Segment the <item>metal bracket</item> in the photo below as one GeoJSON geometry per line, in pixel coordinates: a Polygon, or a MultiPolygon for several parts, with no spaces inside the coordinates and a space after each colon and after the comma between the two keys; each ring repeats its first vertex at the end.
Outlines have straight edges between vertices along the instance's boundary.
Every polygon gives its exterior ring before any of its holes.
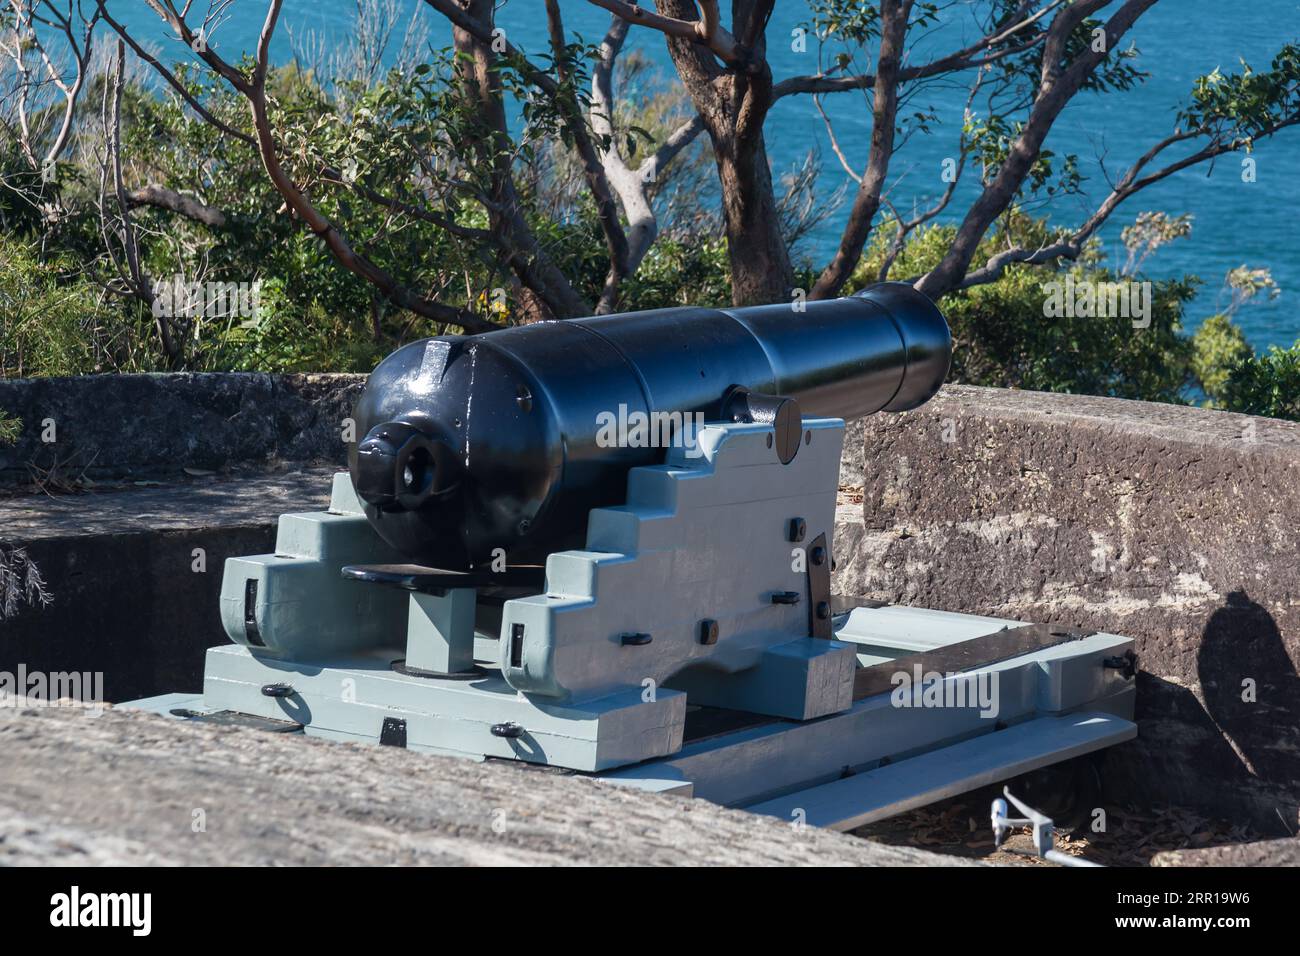
{"type": "Polygon", "coordinates": [[[1077,867],[1100,867],[1101,865],[1087,860],[1062,853],[1054,848],[1054,824],[1050,818],[1022,802],[1004,787],[1003,792],[1005,799],[997,798],[991,804],[991,821],[994,832],[995,846],[1001,847],[1012,827],[1032,826],[1035,852],[1039,857],[1064,866],[1077,867]],[[1024,814],[1025,818],[1011,818],[1009,814],[1008,801],[1024,814]]]}
{"type": "Polygon", "coordinates": [[[833,628],[831,594],[831,563],[827,535],[823,532],[813,540],[806,553],[806,561],[809,596],[809,630],[814,638],[830,640],[833,636],[833,628]]]}
{"type": "Polygon", "coordinates": [[[202,722],[225,726],[235,726],[275,733],[297,733],[303,731],[305,725],[296,722],[256,716],[227,710],[208,713],[196,711],[186,708],[177,708],[170,711],[171,715],[202,722]]]}
{"type": "Polygon", "coordinates": [[[262,639],[256,617],[256,608],[259,588],[257,579],[250,578],[245,581],[244,596],[244,611],[243,615],[244,635],[250,646],[264,647],[265,643],[262,639]]]}
{"type": "Polygon", "coordinates": [[[1108,657],[1103,660],[1103,667],[1111,669],[1116,669],[1124,679],[1131,680],[1135,678],[1138,668],[1138,662],[1137,655],[1132,649],[1128,649],[1123,655],[1108,657]]]}
{"type": "Polygon", "coordinates": [[[407,746],[407,725],[405,719],[387,717],[383,719],[379,740],[380,745],[404,748],[407,746]]]}

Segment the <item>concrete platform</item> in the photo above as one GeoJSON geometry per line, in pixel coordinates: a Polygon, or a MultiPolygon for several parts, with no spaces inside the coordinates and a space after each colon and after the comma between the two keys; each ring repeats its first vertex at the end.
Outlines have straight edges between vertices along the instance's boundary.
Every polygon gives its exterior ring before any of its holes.
{"type": "Polygon", "coordinates": [[[333,465],[285,472],[195,477],[163,484],[122,483],[83,493],[55,496],[26,492],[0,497],[0,545],[25,548],[42,572],[54,601],[45,608],[22,607],[14,618],[0,622],[0,670],[14,671],[20,662],[30,671],[100,671],[108,700],[127,700],[163,690],[198,691],[202,684],[202,664],[205,648],[229,643],[220,625],[219,604],[222,570],[225,558],[273,550],[276,520],[281,512],[321,510],[328,502],[333,465]]]}

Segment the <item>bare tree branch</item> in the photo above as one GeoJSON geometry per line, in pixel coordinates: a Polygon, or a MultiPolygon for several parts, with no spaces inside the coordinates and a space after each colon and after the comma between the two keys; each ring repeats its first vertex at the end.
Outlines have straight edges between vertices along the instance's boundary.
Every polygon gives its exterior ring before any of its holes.
{"type": "MultiPolygon", "coordinates": [[[[270,181],[283,198],[288,209],[316,235],[339,264],[373,285],[397,306],[436,321],[458,325],[470,334],[500,327],[483,319],[469,309],[447,306],[419,295],[401,284],[386,271],[355,250],[344,233],[312,204],[281,164],[278,147],[271,130],[266,84],[269,67],[269,47],[281,12],[282,0],[270,0],[259,36],[252,72],[248,74],[230,65],[207,43],[205,34],[194,30],[170,0],[145,0],[149,5],[202,60],[247,100],[250,105],[255,133],[253,139],[270,181]]],[[[160,72],[191,106],[197,108],[197,104],[174,76],[151,57],[145,61],[160,72]]],[[[117,33],[124,34],[120,24],[105,18],[117,33]]],[[[196,109],[204,119],[211,122],[211,114],[205,110],[196,109]]],[[[101,10],[106,0],[98,0],[101,10]]],[[[229,128],[222,124],[213,123],[219,128],[229,128]]]]}
{"type": "Polygon", "coordinates": [[[661,172],[678,153],[696,139],[704,127],[698,115],[675,129],[661,145],[635,169],[629,167],[620,150],[613,122],[614,104],[612,81],[615,64],[629,30],[629,21],[615,14],[600,47],[600,58],[593,70],[590,121],[596,136],[610,145],[600,151],[600,159],[611,186],[618,195],[629,224],[627,235],[627,275],[633,274],[653,243],[658,233],[658,221],[651,201],[650,188],[661,172]]]}
{"type": "Polygon", "coordinates": [[[809,298],[814,300],[835,297],[856,267],[873,224],[894,151],[895,125],[898,101],[898,74],[913,0],[883,0],[880,4],[881,39],[873,97],[873,123],[868,163],[835,256],[822,272],[810,291],[809,298]]]}
{"type": "Polygon", "coordinates": [[[100,4],[99,12],[105,23],[127,43],[138,58],[154,69],[157,74],[206,122],[217,130],[250,146],[256,147],[258,141],[254,137],[230,126],[216,117],[194,96],[190,92],[173,72],[164,66],[129,34],[122,25],[109,14],[105,6],[106,0],[97,0],[100,4]]]}
{"type": "Polygon", "coordinates": [[[1085,16],[1107,4],[1111,0],[1078,0],[1053,19],[1043,51],[1044,76],[1028,118],[994,177],[968,211],[940,265],[917,281],[916,287],[934,299],[960,285],[978,246],[989,226],[1014,200],[1040,153],[1045,138],[1062,110],[1140,16],[1153,6],[1156,0],[1126,0],[1104,26],[1104,43],[1100,49],[1094,43],[1064,68],[1049,65],[1064,47],[1065,39],[1085,16]]]}
{"type": "MultiPolygon", "coordinates": [[[[371,202],[435,225],[463,238],[491,242],[493,237],[490,231],[463,226],[422,206],[388,197],[344,175],[339,169],[326,165],[321,168],[319,175],[335,185],[349,189],[371,202]]],[[[101,7],[101,17],[127,44],[136,56],[153,69],[201,119],[219,131],[254,149],[258,147],[257,138],[235,128],[217,118],[188,90],[173,71],[164,66],[131,36],[127,30],[101,7]]],[[[198,203],[194,209],[179,208],[193,201],[181,196],[175,198],[165,195],[165,187],[154,183],[129,194],[133,205],[147,204],[168,208],[210,225],[219,227],[224,224],[224,213],[198,203]]]]}
{"type": "MultiPolygon", "coordinates": [[[[628,240],[619,218],[618,209],[602,158],[591,138],[575,97],[557,88],[557,95],[562,97],[566,123],[582,163],[589,189],[596,202],[597,214],[606,242],[609,259],[609,269],[595,312],[602,315],[613,311],[618,299],[621,284],[630,272],[628,240]]],[[[566,59],[566,41],[558,0],[545,0],[550,40],[558,77],[563,84],[568,82],[566,59]]]]}
{"type": "Polygon", "coordinates": [[[587,0],[592,4],[605,9],[629,23],[654,29],[668,36],[703,45],[729,65],[740,65],[748,62],[748,55],[729,32],[722,27],[718,3],[714,0],[699,0],[697,18],[691,20],[662,15],[641,7],[635,2],[624,0],[587,0]]]}
{"type": "MultiPolygon", "coordinates": [[[[982,52],[1009,40],[1035,23],[1068,0],[1053,0],[1046,7],[1000,31],[988,35],[967,47],[922,65],[902,68],[897,72],[898,82],[903,83],[986,66],[1008,57],[1028,51],[1043,42],[1046,34],[1040,34],[985,56],[978,56],[982,52]]],[[[876,85],[876,76],[872,74],[860,74],[845,76],[819,74],[786,78],[774,86],[774,99],[799,94],[821,94],[869,89],[876,85]]],[[[1035,0],[1022,4],[1019,16],[1034,4],[1035,0]]]]}
{"type": "MultiPolygon", "coordinates": [[[[1065,238],[1036,249],[1017,247],[1006,249],[991,257],[982,267],[969,271],[956,288],[967,288],[996,281],[1011,264],[1041,265],[1063,258],[1073,260],[1080,255],[1088,241],[1121,203],[1137,192],[1177,172],[1227,153],[1235,152],[1248,144],[1245,138],[1211,142],[1201,149],[1146,175],[1141,172],[1169,147],[1208,134],[1208,129],[1175,132],[1157,143],[1133,164],[1117,182],[1113,189],[1083,225],[1065,238]]],[[[1269,125],[1250,137],[1251,141],[1269,137],[1282,130],[1300,124],[1300,113],[1269,125]]]]}
{"type": "MultiPolygon", "coordinates": [[[[882,200],[887,205],[897,222],[897,229],[878,272],[877,281],[887,282],[894,263],[905,247],[908,237],[918,228],[941,214],[951,202],[963,174],[968,154],[966,136],[964,128],[958,143],[958,159],[953,175],[939,199],[930,207],[906,221],[887,198],[882,200]]],[[[984,81],[988,68],[980,68],[968,95],[964,111],[964,119],[968,117],[975,99],[984,81]]]]}
{"type": "Polygon", "coordinates": [[[440,304],[416,295],[363,255],[355,251],[343,233],[311,204],[281,165],[270,125],[265,85],[269,64],[269,48],[282,6],[282,0],[271,0],[259,38],[253,74],[244,91],[251,105],[259,152],[269,177],[291,210],[323,242],[340,264],[373,284],[398,306],[428,318],[458,324],[468,332],[487,331],[498,326],[482,319],[468,309],[459,309],[440,304]]]}
{"type": "Polygon", "coordinates": [[[5,51],[14,62],[20,88],[17,106],[20,148],[32,169],[43,169],[57,161],[66,149],[75,120],[79,98],[86,80],[94,28],[99,17],[98,10],[88,18],[80,15],[80,4],[74,6],[74,0],[66,0],[66,10],[56,7],[53,0],[7,0],[14,16],[16,33],[13,48],[5,51]],[[42,157],[37,157],[34,135],[28,115],[31,86],[31,70],[26,63],[26,48],[36,51],[50,83],[61,93],[64,101],[61,119],[53,138],[42,157]],[[62,37],[71,61],[72,77],[67,80],[49,52],[36,24],[41,24],[62,37]]]}
{"type": "MultiPolygon", "coordinates": [[[[137,235],[130,211],[130,204],[123,180],[121,153],[121,103],[124,84],[125,44],[118,40],[111,84],[105,83],[105,97],[111,97],[104,113],[106,152],[104,171],[111,179],[111,185],[117,208],[117,231],[125,259],[124,281],[128,294],[142,302],[153,313],[160,346],[169,367],[176,368],[182,364],[183,353],[173,334],[170,317],[156,307],[152,281],[142,265],[137,235]]],[[[110,228],[101,207],[101,219],[107,232],[110,228]]],[[[106,247],[112,257],[112,245],[106,241],[106,247]]]]}
{"type": "MultiPolygon", "coordinates": [[[[453,23],[453,40],[459,55],[456,67],[463,93],[472,105],[479,129],[477,140],[471,145],[479,153],[477,162],[489,171],[490,195],[479,191],[475,198],[488,210],[492,231],[510,269],[522,284],[532,290],[547,309],[546,317],[569,318],[589,314],[590,308],[541,246],[526,219],[516,190],[509,149],[510,139],[502,96],[498,48],[519,65],[526,78],[561,103],[564,99],[555,80],[529,63],[492,25],[493,0],[468,0],[465,8],[451,0],[425,0],[432,7],[453,23]]],[[[574,134],[575,138],[586,133],[585,126],[574,134]]]]}
{"type": "Polygon", "coordinates": [[[226,216],[221,210],[203,203],[195,198],[184,195],[159,183],[151,183],[126,193],[126,198],[130,208],[149,206],[171,211],[213,228],[223,228],[226,223],[226,216]]]}
{"type": "Polygon", "coordinates": [[[842,148],[835,133],[832,122],[822,105],[820,94],[813,94],[812,100],[817,111],[822,119],[833,151],[846,175],[850,177],[856,184],[861,185],[863,177],[852,166],[842,148]]]}

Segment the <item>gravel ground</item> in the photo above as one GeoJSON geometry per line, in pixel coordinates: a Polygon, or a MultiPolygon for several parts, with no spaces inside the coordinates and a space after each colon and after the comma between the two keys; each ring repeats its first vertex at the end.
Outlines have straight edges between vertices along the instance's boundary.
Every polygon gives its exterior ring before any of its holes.
{"type": "MultiPolygon", "coordinates": [[[[1108,866],[1139,867],[1170,864],[1179,851],[1197,851],[1181,862],[1185,865],[1233,864],[1234,849],[1265,837],[1247,827],[1210,819],[1182,808],[1139,808],[1104,805],[1106,830],[1093,833],[1088,823],[1073,832],[1057,834],[1056,848],[1064,853],[1108,866]],[[1214,848],[1214,854],[1200,858],[1200,851],[1214,848]]],[[[1005,865],[1056,866],[1035,856],[1029,828],[1014,831],[1002,847],[995,847],[990,822],[990,803],[1001,794],[1001,786],[987,788],[853,831],[855,835],[877,844],[911,846],[953,856],[1005,865]]]]}

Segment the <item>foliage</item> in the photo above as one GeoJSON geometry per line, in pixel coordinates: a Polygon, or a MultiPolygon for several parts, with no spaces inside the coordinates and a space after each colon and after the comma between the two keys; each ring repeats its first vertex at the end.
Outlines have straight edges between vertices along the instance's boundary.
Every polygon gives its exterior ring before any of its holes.
{"type": "MultiPolygon", "coordinates": [[[[550,53],[500,55],[490,75],[510,115],[507,135],[462,82],[472,59],[416,41],[395,60],[383,54],[397,8],[366,0],[357,29],[369,36],[337,64],[292,62],[271,69],[266,90],[278,160],[294,187],[365,257],[418,297],[509,323],[535,319],[537,283],[518,264],[545,258],[586,303],[599,297],[611,263],[586,171],[574,151],[574,116],[587,114],[597,47],[576,41],[550,53]],[[553,94],[537,95],[536,68],[551,77],[553,94]],[[501,167],[511,169],[509,195],[502,197],[501,167]]],[[[144,276],[153,283],[238,282],[259,288],[255,317],[209,314],[177,321],[182,368],[218,370],[366,370],[399,343],[450,329],[398,306],[327,253],[273,187],[249,138],[254,134],[247,100],[204,66],[176,66],[176,80],[215,122],[206,121],[153,75],[129,74],[122,104],[123,180],[129,185],[158,184],[223,214],[219,228],[144,204],[132,209],[144,276]]],[[[1204,396],[1217,407],[1290,413],[1295,349],[1255,356],[1232,321],[1238,307],[1277,290],[1266,270],[1243,267],[1230,273],[1220,310],[1191,338],[1182,329],[1196,278],[1144,281],[1141,268],[1160,247],[1191,232],[1190,218],[1148,211],[1122,234],[1128,260],[1107,264],[1093,245],[1075,262],[1009,266],[998,280],[944,297],[956,340],[954,381],[1174,401],[1204,396]],[[1151,294],[1150,324],[1136,328],[1131,318],[1048,313],[1051,285],[1142,282],[1151,294]]],[[[122,293],[118,225],[103,192],[105,73],[90,75],[76,125],[77,139],[48,177],[34,170],[0,115],[0,376],[153,370],[163,367],[147,295],[122,293]]],[[[620,290],[623,309],[731,303],[732,271],[720,224],[735,204],[722,195],[709,136],[700,136],[648,189],[658,214],[658,239],[620,290]]],[[[1046,17],[992,42],[1025,14],[1022,0],[989,0],[966,11],[990,42],[962,122],[961,151],[986,184],[1002,169],[1024,129],[1025,109],[1042,83],[1046,17]]],[[[1213,73],[1197,80],[1176,135],[1249,149],[1300,108],[1300,47],[1291,44],[1263,72],[1213,73]]],[[[633,166],[696,110],[679,75],[660,83],[644,58],[627,50],[617,73],[613,127],[628,164],[633,166]]],[[[1014,247],[1039,250],[1069,236],[1028,211],[1082,186],[1077,158],[1042,149],[1014,191],[1014,205],[984,237],[973,262],[1014,247]]],[[[825,55],[825,77],[872,72],[881,29],[880,5],[848,0],[812,0],[809,23],[825,55]]],[[[896,256],[889,226],[881,215],[850,288],[861,287],[883,272],[911,280],[935,267],[949,250],[957,230],[931,222],[911,233],[896,256]]],[[[777,205],[780,235],[788,248],[839,205],[844,190],[824,198],[813,189],[821,163],[812,154],[802,168],[771,176],[787,188],[777,205]]],[[[1127,90],[1143,78],[1131,47],[1112,50],[1082,86],[1096,93],[1127,90]]],[[[1096,50],[1101,21],[1083,17],[1058,47],[1062,66],[1096,50]]],[[[940,125],[933,111],[914,102],[899,113],[899,142],[940,125]]],[[[949,14],[943,3],[917,2],[909,28],[924,34],[949,14]]],[[[811,289],[818,272],[796,265],[794,288],[811,289]]],[[[39,117],[45,138],[57,112],[39,117]]],[[[597,151],[615,144],[592,133],[597,151]]]]}
{"type": "Polygon", "coordinates": [[[105,300],[105,294],[73,253],[48,254],[42,259],[39,243],[0,232],[0,377],[71,375],[96,372],[156,370],[158,361],[149,336],[149,318],[140,309],[122,308],[120,303],[105,300]]]}
{"type": "Polygon", "coordinates": [[[40,571],[23,548],[7,548],[0,542],[0,621],[14,618],[23,604],[46,606],[53,600],[40,571]]]}
{"type": "MultiPolygon", "coordinates": [[[[1048,317],[1046,307],[1050,284],[1071,277],[1076,284],[1131,281],[1099,263],[1092,251],[1075,264],[1056,267],[1010,266],[998,281],[948,295],[941,303],[954,335],[954,361],[951,382],[1184,403],[1187,388],[1193,383],[1191,340],[1182,333],[1184,308],[1196,289],[1193,278],[1151,283],[1150,327],[1135,328],[1131,317],[1048,317]]],[[[937,224],[916,232],[894,264],[892,274],[898,277],[920,275],[943,257],[955,227],[937,224]]],[[[1041,245],[1053,239],[1053,231],[1042,221],[1014,211],[986,238],[976,258],[987,257],[1008,244],[1041,245]]],[[[856,288],[874,281],[892,236],[878,236],[854,279],[856,288]]]]}
{"type": "Polygon", "coordinates": [[[1217,405],[1226,410],[1262,416],[1300,421],[1300,341],[1285,349],[1273,345],[1264,356],[1252,354],[1232,367],[1223,383],[1214,395],[1217,405]]]}
{"type": "Polygon", "coordinates": [[[1136,273],[1145,261],[1161,247],[1176,239],[1189,236],[1192,229],[1192,215],[1186,214],[1172,217],[1161,211],[1147,211],[1138,214],[1134,222],[1121,231],[1121,240],[1129,254],[1120,274],[1127,276],[1136,273]]]}
{"type": "Polygon", "coordinates": [[[1213,130],[1219,139],[1238,140],[1248,149],[1253,146],[1254,140],[1279,123],[1292,121],[1300,101],[1300,45],[1289,43],[1282,47],[1265,72],[1257,72],[1244,62],[1240,73],[1225,75],[1217,69],[1195,81],[1190,102],[1178,117],[1188,128],[1213,130]]]}
{"type": "MultiPolygon", "coordinates": [[[[979,161],[981,181],[985,184],[991,183],[996,177],[1012,146],[1023,131],[1023,123],[1010,121],[1006,117],[993,113],[983,119],[971,112],[964,123],[964,134],[970,149],[979,161]]],[[[1078,192],[1082,182],[1077,155],[1071,154],[1064,157],[1057,172],[1054,152],[1045,148],[1039,151],[1026,182],[1028,194],[1044,193],[1049,196],[1074,194],[1078,192]]]]}
{"type": "Polygon", "coordinates": [[[1225,389],[1234,368],[1246,361],[1254,358],[1254,352],[1246,341],[1245,336],[1228,315],[1220,313],[1206,319],[1193,338],[1193,371],[1203,390],[1213,404],[1221,404],[1225,398],[1225,389]]]}
{"type": "MultiPolygon", "coordinates": [[[[1226,309],[1205,319],[1192,337],[1183,334],[1185,311],[1200,282],[1194,277],[1151,282],[1150,326],[1136,329],[1130,317],[1047,316],[1045,306],[1050,284],[1071,279],[1076,286],[1147,281],[1135,270],[1153,249],[1189,232],[1186,220],[1159,213],[1142,213],[1125,233],[1129,257],[1119,270],[1107,268],[1094,245],[1076,263],[1050,267],[1010,266],[999,280],[945,296],[941,304],[954,334],[954,356],[950,382],[1097,395],[1185,404],[1201,392],[1211,407],[1249,414],[1300,420],[1300,342],[1288,349],[1275,348],[1256,356],[1232,316],[1254,298],[1279,294],[1269,271],[1242,266],[1230,271],[1225,279],[1226,309]]],[[[947,249],[953,227],[936,225],[914,232],[892,267],[894,276],[915,276],[932,267],[947,249]]],[[[1008,244],[1042,246],[1056,238],[1046,222],[1013,210],[985,240],[976,258],[981,261],[1008,244]]],[[[851,283],[855,289],[876,280],[893,236],[878,235],[851,283]]]]}
{"type": "Polygon", "coordinates": [[[645,309],[687,305],[707,307],[730,306],[730,288],[726,242],[717,238],[669,238],[659,240],[653,245],[638,271],[629,282],[628,295],[638,308],[645,309]]]}
{"type": "Polygon", "coordinates": [[[11,445],[16,443],[21,433],[23,423],[21,419],[7,414],[4,410],[0,409],[0,444],[7,444],[11,445]]]}
{"type": "MultiPolygon", "coordinates": [[[[220,281],[261,285],[255,322],[211,316],[184,326],[186,366],[199,370],[367,371],[400,341],[447,331],[444,327],[391,306],[366,282],[339,267],[285,209],[250,146],[195,117],[178,98],[130,87],[123,103],[124,166],[130,182],[162,183],[224,213],[226,226],[217,230],[163,210],[141,207],[133,212],[141,239],[142,265],[154,283],[220,281]]],[[[271,78],[278,131],[290,148],[293,173],[325,214],[370,238],[364,253],[388,266],[397,280],[446,301],[475,300],[504,284],[511,315],[515,297],[499,265],[441,225],[350,199],[352,187],[386,190],[412,181],[412,155],[436,156],[438,139],[456,139],[459,116],[435,98],[446,95],[447,64],[438,69],[426,65],[406,76],[394,70],[369,85],[327,90],[312,73],[291,65],[276,69],[271,78]],[[343,166],[334,177],[324,171],[330,160],[343,166]]],[[[160,370],[151,314],[140,302],[110,294],[95,198],[94,167],[65,164],[54,187],[43,184],[15,158],[0,172],[7,184],[25,187],[0,191],[0,377],[160,370]],[[42,216],[37,198],[60,209],[55,222],[42,216]]],[[[538,196],[525,196],[534,227],[549,251],[586,291],[598,289],[605,270],[593,210],[581,210],[570,218],[537,213],[538,196]]],[[[239,132],[251,133],[246,107],[224,84],[193,68],[180,77],[214,115],[239,132]]],[[[431,191],[438,176],[448,222],[469,229],[486,228],[485,217],[456,196],[455,168],[447,166],[422,182],[431,191]]]]}
{"type": "Polygon", "coordinates": [[[1276,297],[1280,292],[1268,269],[1251,269],[1244,265],[1229,271],[1223,289],[1231,298],[1224,312],[1208,318],[1194,338],[1197,377],[1211,407],[1248,414],[1300,421],[1300,341],[1286,349],[1274,346],[1263,356],[1256,354],[1232,319],[1236,311],[1259,296],[1276,297]]]}

